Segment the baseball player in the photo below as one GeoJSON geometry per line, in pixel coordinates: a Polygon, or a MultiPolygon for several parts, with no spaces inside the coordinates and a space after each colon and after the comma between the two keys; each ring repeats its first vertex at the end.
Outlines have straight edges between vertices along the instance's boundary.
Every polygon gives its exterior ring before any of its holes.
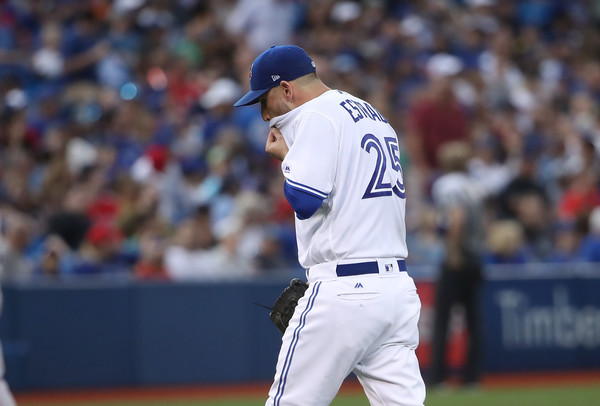
{"type": "Polygon", "coordinates": [[[356,374],[372,405],[423,406],[425,389],[415,351],[418,344],[417,324],[420,312],[420,301],[412,278],[407,274],[404,260],[408,255],[405,238],[405,195],[397,136],[384,117],[370,104],[343,91],[330,89],[318,78],[313,60],[299,47],[286,45],[273,47],[258,56],[252,65],[250,80],[251,90],[236,103],[236,107],[260,103],[262,118],[271,123],[265,152],[283,161],[281,166],[285,179],[284,192],[295,212],[299,262],[306,270],[309,287],[299,301],[283,337],[274,380],[266,405],[327,405],[332,402],[345,378],[352,372],[356,374]]]}

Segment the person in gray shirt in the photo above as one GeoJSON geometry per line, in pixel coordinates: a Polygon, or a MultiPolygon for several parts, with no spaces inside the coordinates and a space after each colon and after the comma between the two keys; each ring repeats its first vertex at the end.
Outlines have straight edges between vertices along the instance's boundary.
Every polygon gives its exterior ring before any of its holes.
{"type": "Polygon", "coordinates": [[[482,252],[485,239],[483,206],[484,194],[476,181],[468,175],[467,166],[471,153],[469,143],[459,141],[445,144],[439,150],[439,161],[444,172],[432,185],[432,197],[440,216],[440,224],[444,234],[445,255],[440,268],[436,291],[436,296],[431,379],[432,386],[443,384],[446,377],[446,367],[445,362],[449,320],[453,306],[457,304],[462,305],[464,309],[469,340],[466,363],[462,372],[463,385],[477,385],[480,378],[481,339],[479,307],[479,293],[482,277],[482,252]]]}

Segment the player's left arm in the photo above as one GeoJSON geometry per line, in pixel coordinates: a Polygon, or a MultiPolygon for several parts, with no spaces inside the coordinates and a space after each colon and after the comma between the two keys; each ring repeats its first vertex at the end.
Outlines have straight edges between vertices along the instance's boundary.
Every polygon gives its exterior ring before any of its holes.
{"type": "Polygon", "coordinates": [[[299,219],[302,220],[309,218],[317,211],[322,204],[324,197],[318,195],[301,189],[298,187],[292,186],[292,182],[286,179],[284,187],[284,193],[288,201],[299,219]]]}

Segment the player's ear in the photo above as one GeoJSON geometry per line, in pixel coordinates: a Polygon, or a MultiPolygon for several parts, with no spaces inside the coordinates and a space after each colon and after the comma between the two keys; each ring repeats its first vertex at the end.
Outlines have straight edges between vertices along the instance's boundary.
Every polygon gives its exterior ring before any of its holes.
{"type": "Polygon", "coordinates": [[[293,88],[290,82],[286,81],[281,81],[280,83],[280,87],[283,95],[285,99],[290,100],[292,99],[293,95],[293,88]]]}

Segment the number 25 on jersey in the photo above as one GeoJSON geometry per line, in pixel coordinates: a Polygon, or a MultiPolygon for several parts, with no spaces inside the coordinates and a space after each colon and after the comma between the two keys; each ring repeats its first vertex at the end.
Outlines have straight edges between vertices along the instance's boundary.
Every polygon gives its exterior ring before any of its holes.
{"type": "Polygon", "coordinates": [[[402,169],[400,163],[398,142],[396,138],[392,137],[384,137],[385,148],[377,137],[372,134],[368,133],[363,136],[360,147],[369,153],[375,153],[377,158],[375,167],[371,178],[362,198],[363,199],[388,196],[394,195],[402,199],[406,198],[405,188],[402,182],[402,169]],[[388,158],[393,173],[388,174],[394,183],[384,181],[385,175],[388,170],[388,158]]]}

